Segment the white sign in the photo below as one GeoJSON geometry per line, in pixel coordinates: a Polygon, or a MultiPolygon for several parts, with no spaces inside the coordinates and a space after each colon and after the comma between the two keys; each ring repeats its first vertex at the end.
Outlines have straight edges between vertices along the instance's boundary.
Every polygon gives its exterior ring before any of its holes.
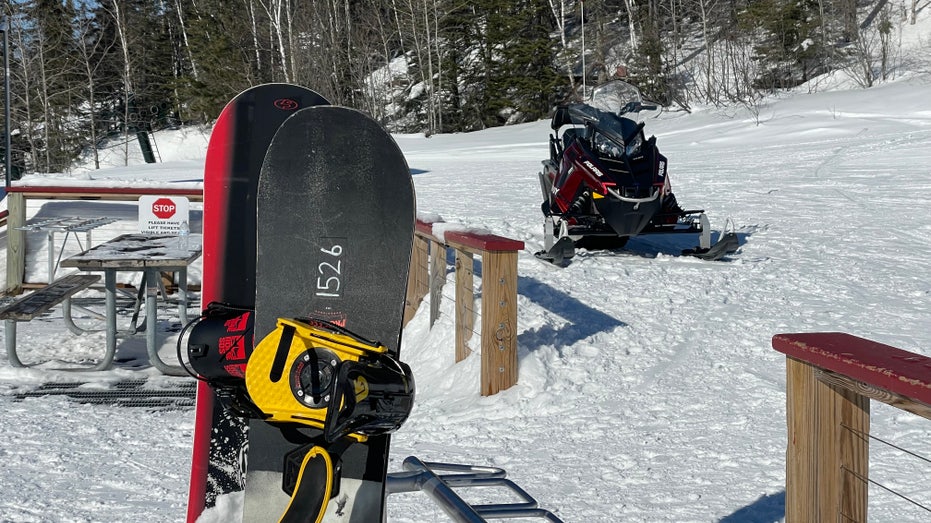
{"type": "Polygon", "coordinates": [[[185,197],[155,196],[141,196],[138,201],[139,211],[139,224],[140,232],[144,234],[178,234],[183,222],[189,222],[189,200],[185,197]]]}

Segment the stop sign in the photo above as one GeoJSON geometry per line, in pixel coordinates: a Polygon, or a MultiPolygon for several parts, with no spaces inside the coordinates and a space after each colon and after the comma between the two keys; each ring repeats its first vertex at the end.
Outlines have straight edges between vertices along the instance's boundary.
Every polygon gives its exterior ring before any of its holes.
{"type": "Polygon", "coordinates": [[[152,213],[157,217],[161,219],[169,219],[176,213],[177,208],[174,202],[168,198],[159,198],[154,201],[152,205],[152,213]]]}

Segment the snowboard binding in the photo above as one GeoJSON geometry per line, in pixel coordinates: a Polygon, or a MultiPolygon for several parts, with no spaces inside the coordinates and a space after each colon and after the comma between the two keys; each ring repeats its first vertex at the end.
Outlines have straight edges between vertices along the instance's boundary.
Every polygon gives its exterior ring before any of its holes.
{"type": "Polygon", "coordinates": [[[254,310],[223,303],[211,302],[204,310],[201,316],[195,319],[185,326],[178,341],[178,361],[195,378],[206,382],[215,391],[217,398],[238,416],[245,418],[261,418],[262,414],[249,397],[244,381],[246,368],[253,342],[254,310]],[[187,366],[181,357],[183,334],[189,330],[190,334],[187,341],[187,366]]]}
{"type": "Polygon", "coordinates": [[[245,383],[248,394],[268,423],[297,423],[322,430],[326,441],[331,442],[347,437],[363,442],[370,436],[387,434],[398,429],[408,417],[413,406],[414,384],[411,368],[389,354],[385,346],[361,337],[333,323],[314,319],[278,319],[277,328],[256,345],[246,370],[245,383]]]}

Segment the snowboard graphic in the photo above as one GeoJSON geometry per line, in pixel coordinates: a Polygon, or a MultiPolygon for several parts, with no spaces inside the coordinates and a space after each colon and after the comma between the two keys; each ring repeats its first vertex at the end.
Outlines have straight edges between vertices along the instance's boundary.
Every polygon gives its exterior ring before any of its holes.
{"type": "MultiPolygon", "coordinates": [[[[212,337],[230,341],[222,353],[212,352],[208,367],[230,376],[244,376],[245,359],[252,348],[251,315],[255,300],[256,220],[255,201],[260,170],[269,144],[282,122],[301,108],[329,103],[322,96],[303,87],[285,84],[265,84],[248,89],[237,96],[224,108],[214,126],[207,149],[204,179],[204,226],[202,301],[208,317],[232,316],[216,325],[222,332],[212,337]],[[207,308],[210,303],[227,304],[222,308],[207,308]]],[[[218,495],[242,490],[247,433],[245,419],[233,414],[226,401],[218,401],[212,388],[201,381],[198,386],[193,456],[187,522],[193,523],[205,508],[213,506],[218,495]]]]}
{"type": "Polygon", "coordinates": [[[255,312],[255,349],[245,375],[250,395],[267,420],[250,419],[248,464],[243,521],[256,523],[284,516],[280,521],[317,521],[315,512],[326,507],[320,521],[378,522],[384,520],[385,483],[390,433],[407,418],[413,398],[413,382],[407,367],[397,361],[415,218],[415,197],[407,162],[391,137],[376,122],[356,110],[321,105],[299,110],[284,122],[269,146],[259,180],[255,312]]]}

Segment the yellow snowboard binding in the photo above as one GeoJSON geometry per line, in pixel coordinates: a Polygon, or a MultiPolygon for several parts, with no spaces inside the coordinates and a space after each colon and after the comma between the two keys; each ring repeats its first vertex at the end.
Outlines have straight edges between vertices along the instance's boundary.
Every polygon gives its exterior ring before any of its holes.
{"type": "Polygon", "coordinates": [[[362,442],[370,435],[386,434],[399,428],[408,416],[413,405],[414,387],[413,377],[409,367],[392,356],[384,345],[365,339],[339,326],[320,320],[278,319],[277,329],[264,338],[255,348],[249,359],[245,379],[248,393],[267,421],[274,423],[298,423],[322,430],[327,441],[331,442],[346,436],[362,442]]]}

